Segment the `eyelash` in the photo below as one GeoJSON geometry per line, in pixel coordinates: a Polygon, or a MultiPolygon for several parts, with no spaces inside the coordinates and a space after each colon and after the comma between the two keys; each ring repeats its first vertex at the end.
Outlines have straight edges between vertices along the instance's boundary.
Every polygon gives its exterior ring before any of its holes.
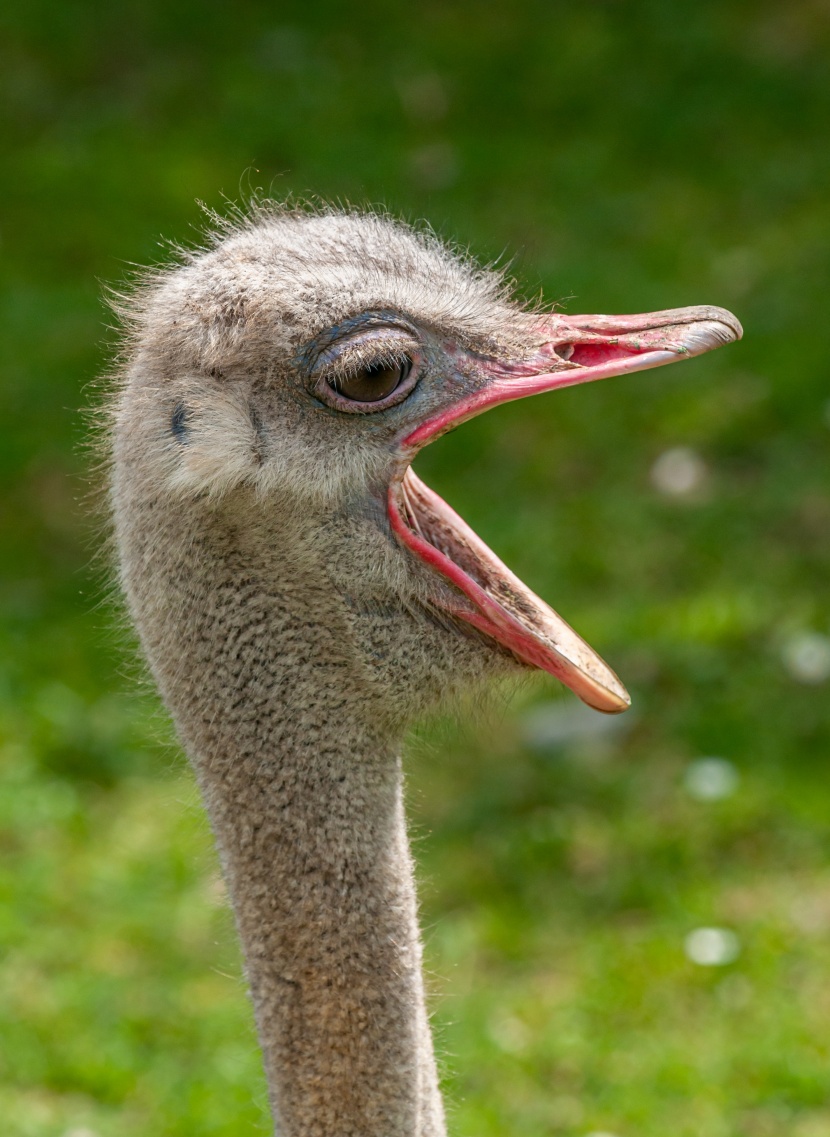
{"type": "Polygon", "coordinates": [[[371,368],[391,368],[413,366],[412,353],[402,349],[368,357],[347,359],[344,366],[343,360],[338,360],[338,366],[322,372],[321,376],[328,384],[336,389],[338,381],[346,381],[359,375],[363,370],[371,368]]]}

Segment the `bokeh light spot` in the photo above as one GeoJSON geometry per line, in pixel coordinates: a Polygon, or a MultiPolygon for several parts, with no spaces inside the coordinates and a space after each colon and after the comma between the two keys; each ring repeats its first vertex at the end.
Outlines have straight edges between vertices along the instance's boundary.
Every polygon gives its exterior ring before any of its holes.
{"type": "Polygon", "coordinates": [[[707,477],[707,467],[700,455],[690,447],[676,447],[666,451],[657,458],[651,469],[650,475],[653,486],[662,494],[669,497],[686,497],[692,495],[701,489],[707,477]]]}
{"type": "Polygon", "coordinates": [[[830,678],[830,637],[815,632],[805,631],[791,636],[784,644],[782,651],[782,661],[788,673],[799,682],[806,684],[819,684],[830,678]]]}
{"type": "Polygon", "coordinates": [[[723,966],[734,961],[740,953],[741,947],[740,942],[735,933],[729,930],[715,927],[702,927],[694,930],[685,938],[684,945],[685,954],[691,962],[705,967],[723,966]]]}
{"type": "Polygon", "coordinates": [[[690,796],[703,801],[719,800],[729,796],[735,791],[739,782],[739,773],[731,762],[719,757],[702,757],[689,763],[684,776],[684,785],[690,796]]]}

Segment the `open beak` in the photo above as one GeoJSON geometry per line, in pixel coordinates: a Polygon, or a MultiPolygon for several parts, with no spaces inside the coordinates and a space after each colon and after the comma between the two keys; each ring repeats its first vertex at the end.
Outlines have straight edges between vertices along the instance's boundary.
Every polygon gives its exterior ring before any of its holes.
{"type": "Polygon", "coordinates": [[[587,704],[605,713],[619,713],[630,705],[630,697],[616,675],[556,612],[524,585],[446,503],[417,477],[408,464],[422,447],[454,427],[496,405],[543,392],[659,366],[703,353],[742,337],[741,325],[731,313],[718,307],[699,306],[639,315],[609,316],[567,316],[556,313],[539,318],[533,329],[539,345],[534,354],[518,366],[486,362],[487,382],[425,421],[401,441],[404,473],[389,488],[388,513],[393,532],[406,547],[454,585],[453,600],[441,605],[453,616],[467,621],[522,661],[555,675],[587,704]]]}

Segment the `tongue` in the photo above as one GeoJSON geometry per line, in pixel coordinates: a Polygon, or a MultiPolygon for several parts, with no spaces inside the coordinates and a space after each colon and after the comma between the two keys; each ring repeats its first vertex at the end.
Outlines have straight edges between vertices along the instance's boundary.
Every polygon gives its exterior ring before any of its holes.
{"type": "Polygon", "coordinates": [[[484,632],[524,662],[553,674],[591,707],[607,713],[618,713],[629,708],[630,698],[616,675],[555,611],[525,586],[498,558],[478,536],[436,493],[423,483],[409,467],[399,488],[400,505],[390,491],[389,516],[397,536],[418,556],[451,581],[467,599],[446,603],[447,610],[484,632]]]}

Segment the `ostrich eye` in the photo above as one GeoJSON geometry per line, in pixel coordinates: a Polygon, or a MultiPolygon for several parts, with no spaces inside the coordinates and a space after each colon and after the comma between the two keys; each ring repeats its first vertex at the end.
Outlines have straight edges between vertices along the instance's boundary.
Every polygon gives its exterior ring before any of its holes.
{"type": "Polygon", "coordinates": [[[365,366],[355,373],[337,379],[332,385],[339,394],[356,402],[378,402],[390,396],[407,378],[412,368],[411,360],[405,359],[395,363],[380,362],[365,366]]]}

